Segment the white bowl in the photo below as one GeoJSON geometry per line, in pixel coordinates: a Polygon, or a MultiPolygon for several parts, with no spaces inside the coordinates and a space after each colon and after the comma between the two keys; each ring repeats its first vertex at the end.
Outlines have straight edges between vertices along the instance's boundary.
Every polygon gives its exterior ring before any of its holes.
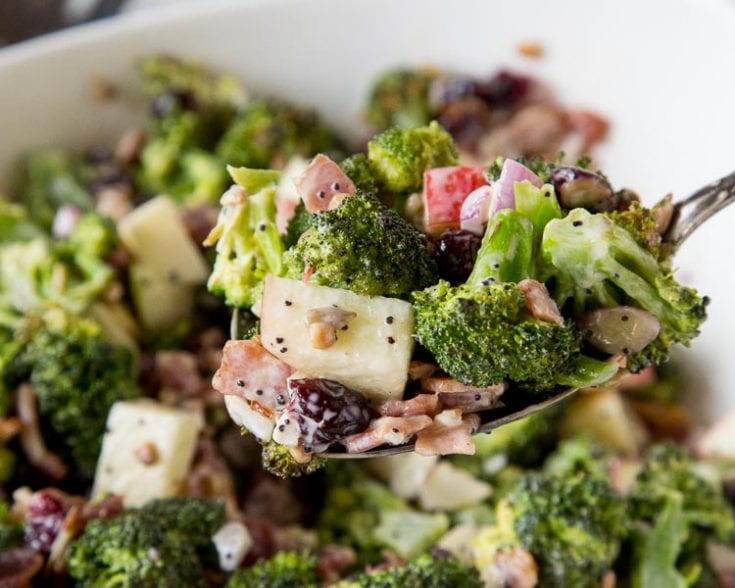
{"type": "MultiPolygon", "coordinates": [[[[217,2],[209,0],[132,14],[0,51],[0,189],[10,190],[23,152],[44,145],[84,146],[112,142],[131,121],[142,118],[143,106],[137,93],[133,59],[156,50],[194,57],[240,75],[254,92],[276,94],[319,106],[329,121],[345,132],[357,134],[358,114],[370,82],[382,69],[397,64],[432,64],[483,74],[506,65],[548,80],[564,103],[596,109],[611,118],[613,133],[598,158],[615,185],[637,188],[649,202],[671,191],[680,196],[735,169],[735,6],[729,0],[556,0],[477,1],[461,0],[261,0],[217,2]],[[120,84],[124,100],[105,106],[91,100],[87,80],[95,74],[120,84]],[[516,52],[519,42],[540,41],[546,52],[541,60],[524,59],[516,52]]],[[[692,378],[690,405],[706,421],[735,405],[735,362],[729,356],[728,347],[735,344],[735,314],[729,310],[730,293],[735,291],[733,208],[714,219],[685,245],[678,258],[681,278],[711,296],[710,318],[691,351],[685,353],[692,378]]]]}

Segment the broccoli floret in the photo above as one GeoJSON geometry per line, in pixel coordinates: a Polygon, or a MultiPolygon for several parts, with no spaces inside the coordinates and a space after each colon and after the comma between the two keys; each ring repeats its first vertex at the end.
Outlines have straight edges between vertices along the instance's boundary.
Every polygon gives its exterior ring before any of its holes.
{"type": "Polygon", "coordinates": [[[71,545],[67,557],[68,572],[76,584],[83,587],[110,588],[120,586],[162,587],[207,586],[205,570],[217,560],[211,537],[225,523],[225,511],[222,503],[194,498],[170,498],[156,500],[139,509],[130,509],[111,519],[95,520],[87,525],[82,536],[71,545]]]}
{"type": "Polygon", "coordinates": [[[456,148],[451,136],[435,121],[427,126],[410,129],[392,128],[377,136],[368,143],[368,158],[370,165],[379,181],[388,191],[396,193],[417,192],[422,189],[424,172],[430,168],[454,165],[458,162],[456,148]]]}
{"type": "Polygon", "coordinates": [[[638,524],[632,533],[634,552],[631,577],[631,587],[636,588],[660,587],[665,588],[685,588],[693,584],[698,572],[695,572],[695,577],[685,578],[681,571],[676,565],[688,534],[690,523],[682,508],[682,496],[676,493],[665,495],[661,504],[662,509],[658,514],[654,527],[638,524]]]}
{"type": "Polygon", "coordinates": [[[360,153],[351,156],[343,160],[340,164],[342,170],[352,181],[359,192],[373,195],[377,195],[379,191],[379,183],[366,155],[360,153]]]}
{"type": "Polygon", "coordinates": [[[338,468],[328,468],[327,473],[327,491],[323,508],[319,516],[317,527],[320,543],[324,545],[332,543],[348,545],[355,548],[361,560],[367,563],[376,563],[382,559],[381,550],[384,544],[375,537],[375,530],[378,526],[383,512],[410,511],[410,507],[405,501],[394,494],[383,484],[371,478],[361,469],[353,464],[343,465],[338,468]]]}
{"type": "Polygon", "coordinates": [[[296,245],[285,253],[284,262],[287,277],[300,279],[306,267],[310,268],[312,282],[331,287],[349,289],[359,294],[405,298],[414,290],[429,286],[436,281],[436,265],[429,251],[426,237],[394,211],[387,209],[374,197],[364,194],[357,194],[346,199],[335,209],[314,215],[312,228],[301,237],[296,245]]]}
{"type": "Polygon", "coordinates": [[[313,555],[307,553],[287,552],[279,552],[267,561],[262,561],[249,568],[237,571],[231,576],[224,588],[292,588],[296,586],[306,588],[319,588],[321,582],[316,572],[317,560],[313,555]]]}
{"type": "Polygon", "coordinates": [[[662,326],[657,339],[639,353],[629,357],[627,368],[637,372],[650,363],[663,361],[668,355],[669,349],[676,343],[687,345],[698,335],[700,326],[706,317],[707,298],[700,297],[694,289],[683,286],[676,282],[667,263],[661,263],[639,243],[627,229],[618,225],[605,214],[593,214],[583,209],[574,209],[567,217],[549,222],[544,231],[542,247],[544,258],[556,282],[555,297],[560,307],[571,299],[579,312],[587,308],[611,307],[626,304],[637,306],[655,315],[662,326]]]}
{"type": "Polygon", "coordinates": [[[205,241],[205,245],[216,245],[217,256],[207,285],[210,292],[223,296],[228,306],[249,307],[258,302],[262,293],[263,281],[267,273],[282,275],[282,265],[283,245],[275,223],[276,214],[275,195],[279,172],[228,167],[229,172],[243,190],[226,192],[221,201],[222,207],[217,224],[212,230],[205,241]]]}
{"type": "Polygon", "coordinates": [[[283,244],[286,249],[293,247],[297,243],[299,239],[307,230],[313,226],[314,222],[314,215],[307,210],[302,200],[299,202],[295,209],[294,214],[288,224],[286,233],[283,237],[283,244]]]}
{"type": "Polygon", "coordinates": [[[663,443],[652,446],[647,453],[643,468],[637,477],[629,496],[633,517],[639,520],[654,523],[664,507],[669,495],[673,493],[681,496],[683,510],[691,520],[694,528],[702,530],[723,542],[730,542],[735,536],[735,514],[723,495],[720,489],[699,474],[695,462],[683,448],[672,443],[663,443]]]}
{"type": "Polygon", "coordinates": [[[14,519],[11,515],[9,504],[4,500],[0,502],[0,551],[23,546],[23,526],[22,522],[14,519]]]}
{"type": "Polygon", "coordinates": [[[0,242],[25,241],[44,236],[43,231],[28,218],[26,207],[6,201],[0,194],[0,242]]]}
{"type": "Polygon", "coordinates": [[[605,478],[583,469],[578,469],[558,475],[527,474],[507,497],[512,509],[513,528],[520,542],[533,556],[539,567],[539,584],[545,586],[599,586],[603,574],[610,569],[618,554],[622,540],[627,532],[627,520],[624,500],[616,496],[605,478]]]}
{"type": "Polygon", "coordinates": [[[428,70],[401,68],[387,71],[380,76],[373,86],[370,95],[366,115],[368,122],[379,130],[383,130],[392,127],[409,128],[427,125],[434,118],[435,112],[430,100],[430,87],[436,77],[435,73],[428,70]]]}
{"type": "Polygon", "coordinates": [[[131,353],[128,349],[108,342],[102,335],[99,326],[94,322],[74,317],[58,309],[50,309],[39,318],[29,317],[26,326],[19,331],[19,337],[27,341],[3,377],[9,389],[25,380],[32,385],[36,396],[46,442],[57,451],[70,460],[80,478],[89,479],[93,476],[100,448],[108,412],[114,402],[139,396],[139,392],[133,374],[131,353]]]}
{"type": "Polygon", "coordinates": [[[424,554],[419,556],[402,566],[359,574],[337,584],[335,588],[452,588],[456,587],[469,588],[480,588],[483,584],[475,567],[461,563],[447,554],[441,552],[424,554]]]}
{"type": "Polygon", "coordinates": [[[63,204],[69,204],[88,212],[93,206],[91,197],[86,187],[87,179],[87,171],[79,158],[70,152],[57,149],[48,149],[32,153],[27,160],[26,199],[27,210],[31,220],[46,231],[50,229],[57,209],[63,204]]]}
{"type": "Polygon", "coordinates": [[[336,138],[320,120],[314,109],[305,108],[273,100],[259,100],[251,103],[241,111],[217,145],[216,152],[220,159],[233,166],[257,168],[283,167],[289,159],[297,155],[306,157],[335,149],[338,145],[336,138]]]}
{"type": "Polygon", "coordinates": [[[322,468],[326,465],[326,459],[322,458],[317,455],[313,455],[309,461],[305,463],[300,463],[296,461],[290,452],[287,446],[271,441],[262,445],[262,464],[264,469],[274,475],[281,478],[289,478],[312,474],[322,468]]]}
{"type": "Polygon", "coordinates": [[[194,110],[210,108],[214,106],[236,108],[242,106],[246,100],[245,92],[240,82],[235,76],[215,73],[201,64],[191,60],[183,60],[170,56],[161,54],[148,56],[140,61],[139,68],[144,91],[149,98],[156,99],[162,96],[171,96],[172,100],[186,101],[186,106],[194,110]]]}
{"type": "Polygon", "coordinates": [[[643,248],[656,258],[660,260],[662,238],[657,228],[657,224],[653,214],[652,209],[646,208],[637,202],[633,202],[629,208],[623,211],[614,211],[607,214],[617,225],[626,229],[643,248]]]}

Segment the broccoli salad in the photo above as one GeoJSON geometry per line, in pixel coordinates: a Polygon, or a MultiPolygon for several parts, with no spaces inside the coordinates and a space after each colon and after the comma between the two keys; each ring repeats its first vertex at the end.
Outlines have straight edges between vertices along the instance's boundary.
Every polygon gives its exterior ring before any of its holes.
{"type": "MultiPolygon", "coordinates": [[[[669,355],[674,345],[690,345],[706,317],[707,299],[675,279],[672,247],[662,239],[672,215],[671,196],[648,209],[632,190],[616,187],[587,156],[605,136],[608,124],[597,114],[561,105],[541,81],[506,70],[485,78],[434,68],[395,68],[375,79],[362,116],[371,132],[342,138],[310,107],[254,93],[237,78],[189,60],[154,54],[139,61],[140,85],[151,110],[144,127],[128,129],[116,144],[75,151],[59,146],[27,154],[22,185],[0,201],[0,585],[131,586],[406,588],[732,586],[735,578],[735,413],[702,430],[680,403],[687,384],[669,355]],[[581,391],[561,403],[483,435],[474,435],[480,424],[552,397],[572,387],[581,391]],[[362,460],[331,460],[321,454],[364,454],[410,442],[414,452],[362,460]]],[[[115,101],[114,81],[97,80],[115,101]]]]}

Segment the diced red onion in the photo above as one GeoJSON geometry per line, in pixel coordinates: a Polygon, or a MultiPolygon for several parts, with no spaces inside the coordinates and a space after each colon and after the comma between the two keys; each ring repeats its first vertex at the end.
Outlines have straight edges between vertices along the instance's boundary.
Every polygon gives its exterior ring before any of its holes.
{"type": "Polygon", "coordinates": [[[478,235],[483,235],[488,219],[488,213],[492,198],[493,188],[489,184],[478,188],[469,194],[462,204],[460,215],[460,228],[478,235]]]}
{"type": "Polygon", "coordinates": [[[493,185],[493,197],[490,204],[489,215],[489,219],[498,210],[515,208],[515,199],[514,186],[516,182],[529,181],[535,186],[540,188],[542,184],[538,176],[531,170],[522,164],[512,159],[505,159],[499,178],[493,185]]]}

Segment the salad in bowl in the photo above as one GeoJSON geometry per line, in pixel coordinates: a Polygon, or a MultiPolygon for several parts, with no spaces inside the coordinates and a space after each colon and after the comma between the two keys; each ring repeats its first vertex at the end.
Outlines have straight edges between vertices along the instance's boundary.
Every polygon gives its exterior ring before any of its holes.
{"type": "Polygon", "coordinates": [[[0,577],[10,585],[52,582],[83,586],[515,586],[727,586],[735,572],[731,417],[698,432],[680,403],[681,379],[669,351],[694,340],[706,316],[707,298],[678,281],[664,234],[673,212],[670,196],[648,209],[631,189],[617,187],[587,156],[604,137],[608,124],[595,113],[564,107],[540,81],[505,70],[484,79],[431,68],[397,68],[384,73],[373,85],[364,114],[375,132],[356,150],[323,123],[315,110],[283,100],[249,96],[240,80],[188,60],[153,54],[138,64],[150,112],[145,128],[130,128],[116,145],[76,151],[60,147],[35,151],[26,159],[24,187],[0,202],[0,481],[0,577]],[[484,435],[473,435],[484,420],[542,401],[570,388],[580,391],[565,402],[484,435]],[[410,443],[416,451],[367,461],[335,460],[410,443]]]}

